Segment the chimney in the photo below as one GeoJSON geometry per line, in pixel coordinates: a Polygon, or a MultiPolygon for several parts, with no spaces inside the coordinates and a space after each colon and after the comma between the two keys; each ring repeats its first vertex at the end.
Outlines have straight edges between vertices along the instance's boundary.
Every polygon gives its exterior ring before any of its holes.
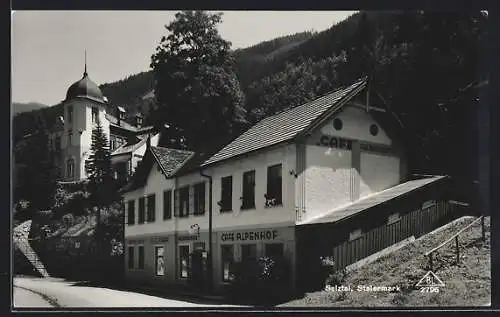
{"type": "Polygon", "coordinates": [[[125,119],[125,109],[123,107],[119,106],[117,106],[117,125],[120,126],[121,126],[121,121],[125,119]]]}
{"type": "Polygon", "coordinates": [[[143,116],[141,112],[139,111],[138,111],[135,116],[135,124],[137,128],[141,128],[143,123],[143,116]]]}

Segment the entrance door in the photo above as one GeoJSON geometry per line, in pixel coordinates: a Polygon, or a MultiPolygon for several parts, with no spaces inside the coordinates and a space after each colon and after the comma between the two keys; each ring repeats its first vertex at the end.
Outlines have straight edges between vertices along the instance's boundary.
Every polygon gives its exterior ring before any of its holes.
{"type": "Polygon", "coordinates": [[[206,269],[206,255],[204,243],[194,244],[194,250],[191,255],[192,267],[191,266],[192,272],[192,278],[191,280],[194,286],[200,289],[203,289],[206,283],[205,284],[207,270],[206,269]]]}

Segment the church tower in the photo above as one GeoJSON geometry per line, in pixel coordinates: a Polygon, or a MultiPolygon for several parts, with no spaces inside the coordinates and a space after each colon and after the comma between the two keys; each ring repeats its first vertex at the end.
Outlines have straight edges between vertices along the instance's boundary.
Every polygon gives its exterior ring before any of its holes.
{"type": "Polygon", "coordinates": [[[78,181],[86,178],[85,167],[85,162],[88,158],[90,154],[91,140],[92,131],[95,126],[99,122],[109,142],[109,122],[105,118],[107,102],[100,89],[89,77],[87,71],[86,56],[83,77],[68,88],[66,98],[63,102],[64,114],[64,132],[62,138],[62,179],[65,181],[78,181]]]}

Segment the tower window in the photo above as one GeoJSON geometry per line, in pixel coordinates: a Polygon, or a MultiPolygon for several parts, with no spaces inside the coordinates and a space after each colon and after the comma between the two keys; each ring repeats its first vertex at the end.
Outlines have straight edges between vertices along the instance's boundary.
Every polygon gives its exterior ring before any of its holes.
{"type": "Polygon", "coordinates": [[[71,125],[72,122],[73,114],[73,106],[69,105],[71,106],[68,106],[68,121],[71,125]]]}
{"type": "Polygon", "coordinates": [[[74,173],[75,163],[73,158],[71,158],[67,160],[67,176],[68,178],[72,178],[74,177],[74,173]]]}
{"type": "Polygon", "coordinates": [[[92,107],[92,123],[95,124],[98,122],[98,108],[96,107],[92,107]]]}
{"type": "Polygon", "coordinates": [[[72,143],[72,130],[68,130],[68,145],[71,145],[72,143]]]}

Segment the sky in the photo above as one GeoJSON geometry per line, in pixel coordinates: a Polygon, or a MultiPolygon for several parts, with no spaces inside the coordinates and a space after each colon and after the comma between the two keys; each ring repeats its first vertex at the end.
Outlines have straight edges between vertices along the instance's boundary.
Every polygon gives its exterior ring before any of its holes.
{"type": "MultiPolygon", "coordinates": [[[[167,31],[164,27],[174,19],[175,11],[16,11],[11,14],[12,102],[39,102],[50,105],[56,104],[64,99],[68,86],[81,78],[84,70],[85,49],[87,52],[87,69],[90,78],[99,85],[116,81],[149,69],[150,58],[161,38],[167,31]]],[[[223,11],[223,21],[218,28],[222,37],[231,42],[233,49],[246,47],[281,36],[309,30],[322,31],[347,18],[354,11],[223,11]]]]}

